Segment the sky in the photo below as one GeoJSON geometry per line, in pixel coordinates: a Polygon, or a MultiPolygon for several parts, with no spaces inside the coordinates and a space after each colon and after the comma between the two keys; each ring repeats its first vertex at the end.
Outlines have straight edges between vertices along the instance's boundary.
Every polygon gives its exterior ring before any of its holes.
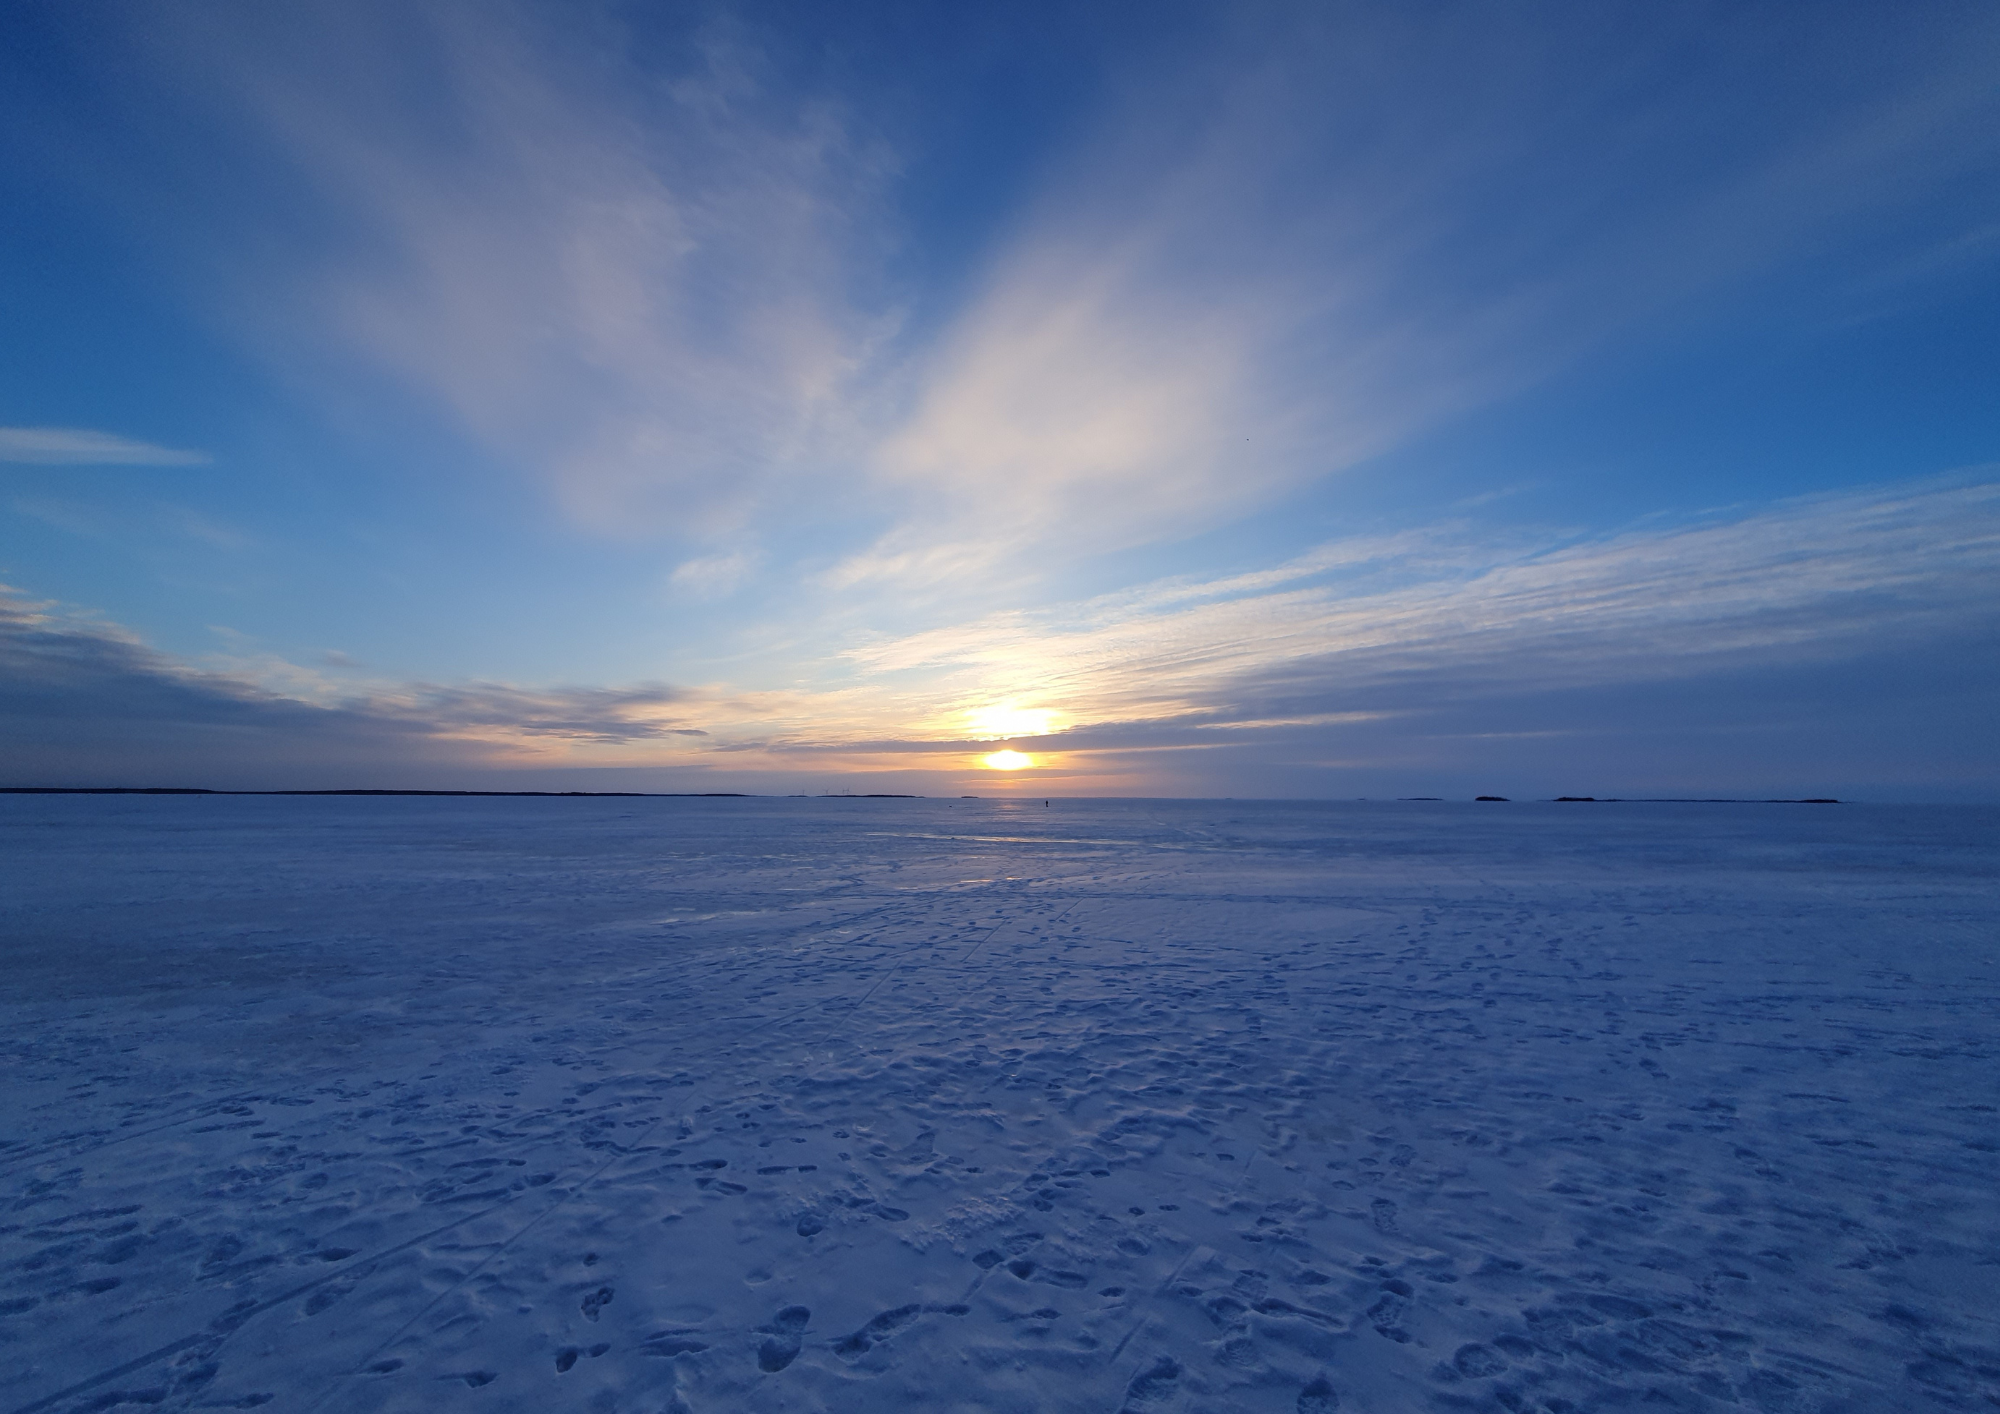
{"type": "Polygon", "coordinates": [[[2000,801],[2000,11],[1984,3],[1880,3],[742,4],[21,0],[0,23],[0,784],[1284,797],[1821,796],[1892,801],[2000,801]]]}

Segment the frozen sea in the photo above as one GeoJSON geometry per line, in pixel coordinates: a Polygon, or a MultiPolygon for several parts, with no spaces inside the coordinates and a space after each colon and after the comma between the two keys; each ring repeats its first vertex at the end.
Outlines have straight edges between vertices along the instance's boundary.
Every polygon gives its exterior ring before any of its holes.
{"type": "Polygon", "coordinates": [[[2000,811],[1947,807],[994,801],[1,797],[0,1410],[851,1411],[1949,1410],[2000,1404],[2000,811]]]}

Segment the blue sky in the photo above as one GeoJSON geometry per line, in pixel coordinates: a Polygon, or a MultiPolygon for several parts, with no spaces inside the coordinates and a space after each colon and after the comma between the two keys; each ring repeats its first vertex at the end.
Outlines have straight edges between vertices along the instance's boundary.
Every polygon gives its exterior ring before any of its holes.
{"type": "Polygon", "coordinates": [[[27,5],[0,20],[0,700],[7,783],[505,787],[1254,795],[1842,794],[1883,800],[2000,798],[2000,358],[2000,15],[1985,5],[656,6],[635,4],[27,5]],[[1033,766],[983,765],[1004,744],[1033,766]]]}

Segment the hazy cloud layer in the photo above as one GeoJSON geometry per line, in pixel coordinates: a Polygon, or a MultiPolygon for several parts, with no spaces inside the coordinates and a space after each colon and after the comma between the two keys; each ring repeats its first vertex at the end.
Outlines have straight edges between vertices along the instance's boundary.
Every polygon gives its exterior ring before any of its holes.
{"type": "Polygon", "coordinates": [[[539,476],[577,523],[609,536],[731,542],[695,564],[717,568],[753,539],[845,517],[824,586],[937,585],[964,599],[1032,578],[1044,563],[1167,540],[1256,510],[1467,409],[1534,384],[1617,332],[1720,295],[1786,258],[1808,257],[1831,221],[1857,229],[1984,169],[2000,147],[2000,110],[1985,72],[1994,26],[1904,25],[1885,37],[1846,11],[1809,30],[1767,10],[1610,15],[1581,5],[1537,26],[1504,9],[1278,5],[1216,19],[1180,46],[1119,45],[1101,104],[968,268],[906,280],[901,148],[920,136],[871,110],[869,91],[787,75],[775,28],[718,20],[641,47],[610,9],[428,0],[411,5],[230,6],[152,12],[137,22],[140,49],[219,118],[241,126],[287,200],[202,235],[229,250],[213,295],[279,364],[323,386],[368,369],[449,416],[495,458],[539,476]],[[1824,98],[1799,105],[1763,81],[1773,73],[1824,98]]]}
{"type": "MultiPolygon", "coordinates": [[[[118,630],[13,598],[0,611],[0,712],[22,749],[9,760],[15,783],[63,783],[87,762],[98,777],[120,760],[186,761],[194,771],[244,756],[315,781],[360,767],[433,779],[437,770],[605,767],[747,773],[961,772],[1001,738],[1043,756],[1047,781],[1151,791],[1190,778],[1181,753],[1259,750],[1230,767],[1253,777],[1304,762],[1322,784],[1346,773],[1435,774],[1474,744],[1485,762],[1591,749],[1621,761],[1667,732],[1841,728],[1914,777],[1956,756],[1967,779],[1986,780],[2000,763],[1979,752],[1976,705],[2000,686],[2000,481],[1878,489],[1580,543],[1484,545],[1462,528],[1326,546],[1283,567],[1212,581],[1172,580],[1054,611],[1009,614],[846,650],[859,679],[837,689],[530,689],[486,684],[393,686],[312,700],[171,661],[118,630]],[[1685,720],[1676,716],[1699,688],[1707,704],[1685,720]]],[[[1870,752],[1859,748],[1844,780],[1867,778],[1870,752]]],[[[1798,742],[1757,759],[1769,772],[1798,742]]]]}
{"type": "Polygon", "coordinates": [[[640,73],[618,51],[619,25],[602,12],[438,0],[406,6],[304,5],[280,13],[243,5],[151,15],[143,43],[204,101],[261,134],[259,158],[279,164],[340,238],[321,248],[282,228],[222,296],[257,341],[300,375],[324,379],[355,357],[446,412],[492,454],[541,475],[577,521],[610,536],[710,534],[742,523],[782,477],[811,477],[851,435],[854,370],[897,317],[878,296],[863,308],[855,288],[874,279],[883,239],[877,207],[889,160],[833,100],[775,90],[764,54],[738,28],[718,19],[682,47],[678,72],[640,73]]]}
{"type": "Polygon", "coordinates": [[[1985,482],[1812,498],[1742,516],[1573,544],[1484,545],[1466,529],[1327,545],[1285,566],[1212,582],[1168,581],[1067,608],[1000,615],[851,649],[855,661],[878,673],[930,668],[940,687],[968,705],[998,700],[1057,707],[1074,723],[1174,719],[1213,724],[1333,711],[1410,709],[1419,682],[1425,700],[1684,678],[1744,664],[1800,664],[1990,627],[2000,594],[2000,484],[1985,482]]]}
{"type": "Polygon", "coordinates": [[[442,772],[529,766],[552,759],[544,748],[697,739],[706,733],[686,721],[680,694],[662,687],[524,690],[484,683],[445,687],[415,684],[338,697],[316,673],[279,664],[257,664],[259,678],[284,680],[293,691],[273,690],[246,673],[205,670],[156,652],[120,628],[0,589],[0,733],[8,742],[4,784],[253,784],[281,786],[430,784],[442,772]]]}
{"type": "Polygon", "coordinates": [[[0,427],[0,462],[52,465],[122,465],[183,466],[204,464],[211,460],[205,453],[160,446],[96,430],[54,427],[0,427]]]}
{"type": "MultiPolygon", "coordinates": [[[[1338,789],[1342,771],[1432,768],[1477,737],[1513,758],[1671,736],[1665,703],[1711,734],[1843,713],[1857,761],[1897,751],[1945,781],[1991,758],[1958,705],[1992,686],[1995,501],[1990,474],[1771,504],[1777,496],[1990,459],[1977,372],[2000,194],[2000,11],[1958,1],[1891,14],[1862,3],[1633,6],[1346,3],[1168,7],[1143,23],[1090,7],[827,11],[750,1],[710,11],[549,0],[220,0],[200,6],[41,7],[4,57],[5,157],[35,153],[14,240],[45,277],[22,300],[49,359],[17,358],[18,421],[157,430],[219,451],[176,506],[135,507],[132,476],[14,474],[6,577],[196,642],[203,624],[242,625],[221,656],[181,663],[98,621],[16,599],[5,623],[10,772],[119,774],[149,762],[266,772],[675,771],[689,776],[959,772],[1000,739],[1038,752],[1037,780],[1146,791],[1200,781],[1338,789]]],[[[199,455],[75,427],[0,429],[0,461],[187,465],[199,455]]]]}
{"type": "Polygon", "coordinates": [[[1833,221],[1853,222],[1983,167],[2000,149],[1990,127],[2000,111],[1978,65],[1932,34],[1884,52],[1865,83],[1847,83],[1833,113],[1784,111],[1744,79],[1744,68],[1781,51],[1799,81],[1831,83],[1847,66],[1842,36],[1781,33],[1759,14],[1705,15],[1697,33],[1672,17],[1575,12],[1572,24],[1529,29],[1511,12],[1468,8],[1442,13],[1335,6],[1246,10],[1204,54],[1138,59],[1094,137],[1056,169],[957,312],[908,366],[915,402],[875,448],[874,469],[907,507],[879,542],[842,562],[831,580],[944,582],[1167,539],[1250,512],[1468,409],[1529,387],[1616,334],[1726,292],[1804,250],[1833,221]],[[1701,57],[1669,67],[1641,56],[1692,43],[1701,57]]]}

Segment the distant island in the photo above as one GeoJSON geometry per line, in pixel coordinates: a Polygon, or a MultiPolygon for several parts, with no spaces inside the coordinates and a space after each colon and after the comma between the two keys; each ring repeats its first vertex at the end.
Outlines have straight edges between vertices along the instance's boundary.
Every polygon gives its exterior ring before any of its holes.
{"type": "Polygon", "coordinates": [[[1554,803],[1771,803],[1836,804],[1841,802],[1834,798],[1607,798],[1568,796],[1554,797],[1554,803]]]}
{"type": "Polygon", "coordinates": [[[393,789],[326,789],[222,790],[193,787],[0,787],[0,794],[71,795],[174,795],[415,797],[656,798],[750,798],[746,792],[682,792],[500,791],[393,789]]]}

